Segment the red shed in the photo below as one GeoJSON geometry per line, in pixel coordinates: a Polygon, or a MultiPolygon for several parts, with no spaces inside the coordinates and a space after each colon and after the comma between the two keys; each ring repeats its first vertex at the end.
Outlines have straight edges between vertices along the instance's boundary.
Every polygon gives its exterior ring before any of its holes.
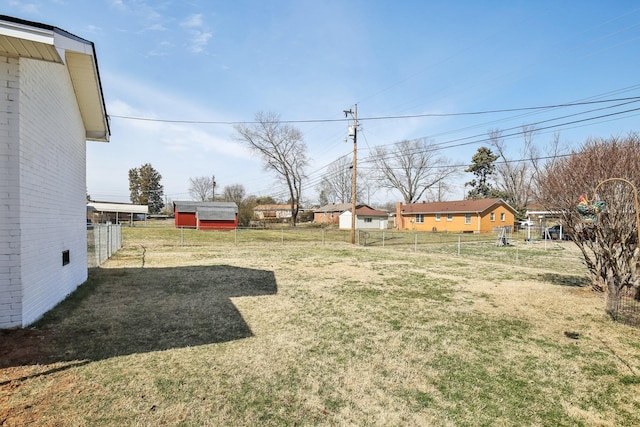
{"type": "Polygon", "coordinates": [[[228,230],[237,228],[238,218],[238,209],[236,204],[232,202],[209,202],[177,201],[173,203],[174,207],[175,223],[175,227],[187,227],[208,230],[228,230]]]}

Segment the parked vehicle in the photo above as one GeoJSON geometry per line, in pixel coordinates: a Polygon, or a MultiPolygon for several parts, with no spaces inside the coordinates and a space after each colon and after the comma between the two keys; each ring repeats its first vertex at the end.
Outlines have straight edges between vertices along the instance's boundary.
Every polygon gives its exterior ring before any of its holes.
{"type": "Polygon", "coordinates": [[[554,225],[554,226],[546,228],[542,238],[549,238],[553,240],[559,240],[562,232],[562,240],[570,240],[570,236],[567,232],[567,229],[558,225],[554,225]]]}

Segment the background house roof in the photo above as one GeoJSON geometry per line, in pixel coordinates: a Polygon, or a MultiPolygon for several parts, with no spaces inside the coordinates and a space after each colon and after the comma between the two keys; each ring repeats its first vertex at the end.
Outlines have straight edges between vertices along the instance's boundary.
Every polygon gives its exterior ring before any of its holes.
{"type": "MultiPolygon", "coordinates": [[[[388,217],[388,213],[384,211],[378,210],[372,208],[367,205],[361,205],[356,208],[356,216],[382,217],[386,218],[388,217]]],[[[348,211],[350,214],[351,210],[350,207],[346,212],[348,211]]]]}
{"type": "Polygon", "coordinates": [[[90,140],[108,142],[110,135],[110,131],[94,45],[91,41],[86,40],[51,25],[28,21],[0,14],[0,53],[7,56],[47,61],[66,65],[70,75],[78,105],[85,129],[85,139],[90,140]]]}
{"type": "MultiPolygon", "coordinates": [[[[329,204],[318,208],[313,211],[315,212],[343,212],[347,210],[351,209],[352,205],[351,203],[343,203],[339,204],[329,204]]],[[[361,204],[357,204],[356,209],[360,206],[364,206],[361,204]]]]}
{"type": "Polygon", "coordinates": [[[514,213],[517,211],[501,199],[497,198],[491,199],[474,199],[455,201],[420,203],[407,204],[401,206],[401,212],[411,214],[451,213],[481,213],[496,205],[501,204],[514,213]]]}

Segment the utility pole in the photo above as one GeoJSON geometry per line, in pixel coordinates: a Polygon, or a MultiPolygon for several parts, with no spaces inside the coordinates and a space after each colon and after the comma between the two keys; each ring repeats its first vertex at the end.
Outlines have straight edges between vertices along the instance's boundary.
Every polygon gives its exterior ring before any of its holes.
{"type": "Polygon", "coordinates": [[[212,202],[215,201],[215,188],[216,184],[215,180],[215,176],[213,174],[212,179],[212,199],[211,197],[212,202]]]}
{"type": "Polygon", "coordinates": [[[355,244],[356,216],[356,203],[357,205],[356,197],[357,189],[356,180],[357,172],[356,168],[357,164],[357,130],[358,126],[357,113],[357,104],[355,104],[354,109],[344,110],[345,116],[346,118],[350,113],[353,118],[353,125],[348,126],[348,136],[353,137],[353,154],[352,175],[351,214],[352,212],[351,221],[351,244],[355,244]]]}

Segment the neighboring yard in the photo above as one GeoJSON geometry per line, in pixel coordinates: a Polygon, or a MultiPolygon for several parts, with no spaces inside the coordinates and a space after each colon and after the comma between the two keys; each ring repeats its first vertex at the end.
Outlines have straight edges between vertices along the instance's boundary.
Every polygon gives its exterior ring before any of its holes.
{"type": "Polygon", "coordinates": [[[498,248],[490,244],[467,245],[458,257],[454,240],[424,244],[414,253],[410,236],[407,245],[354,247],[337,238],[323,243],[317,239],[283,239],[280,231],[255,231],[238,245],[233,232],[188,232],[189,241],[174,228],[123,228],[124,248],[102,267],[90,271],[90,281],[30,330],[0,332],[0,425],[94,426],[221,425],[283,425],[476,426],[480,425],[613,426],[640,426],[640,330],[612,322],[604,312],[604,296],[591,293],[580,259],[571,241],[545,246],[541,243],[498,248]]]}

